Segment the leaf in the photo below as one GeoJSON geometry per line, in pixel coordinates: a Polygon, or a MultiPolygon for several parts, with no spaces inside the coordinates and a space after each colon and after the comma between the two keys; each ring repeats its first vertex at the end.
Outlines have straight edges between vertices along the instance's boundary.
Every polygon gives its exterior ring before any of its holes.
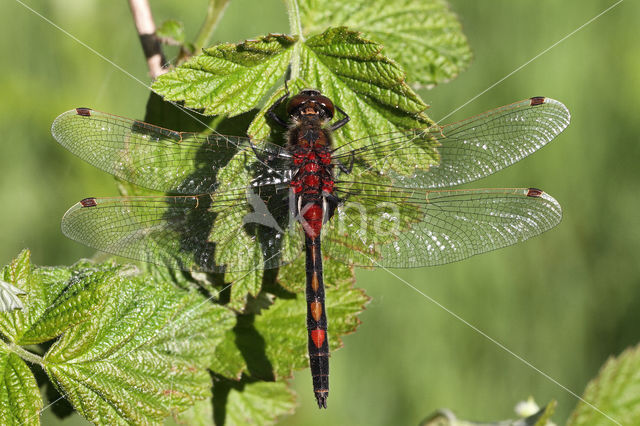
{"type": "Polygon", "coordinates": [[[211,397],[196,402],[194,405],[187,410],[179,414],[173,421],[169,420],[165,422],[165,426],[176,425],[201,426],[214,426],[213,417],[213,410],[211,397]]]}
{"type": "Polygon", "coordinates": [[[274,423],[277,418],[284,415],[293,413],[295,406],[295,397],[284,383],[255,382],[245,385],[241,390],[231,389],[228,394],[225,412],[224,424],[228,426],[254,424],[259,425],[274,423]]]}
{"type": "MultiPolygon", "coordinates": [[[[29,252],[25,251],[3,271],[3,279],[22,289],[29,289],[24,310],[0,314],[0,327],[4,342],[0,341],[0,370],[5,376],[4,387],[0,386],[0,398],[9,399],[2,407],[17,406],[13,399],[22,398],[12,387],[19,383],[30,396],[29,386],[33,386],[39,402],[30,402],[26,407],[38,409],[42,405],[33,376],[20,357],[40,363],[54,383],[81,414],[91,421],[115,424],[156,422],[186,409],[196,401],[210,396],[211,381],[207,368],[211,364],[216,347],[235,323],[234,314],[225,308],[213,305],[195,290],[185,291],[166,283],[168,277],[159,273],[141,274],[134,268],[110,264],[94,265],[82,261],[71,267],[33,268],[29,262],[29,252]],[[45,342],[58,338],[42,358],[16,345],[45,342]]],[[[16,407],[15,415],[22,416],[16,407]]]]}
{"type": "Polygon", "coordinates": [[[160,38],[163,42],[173,44],[183,44],[185,40],[185,35],[184,24],[179,21],[171,19],[165,21],[157,28],[156,32],[156,36],[160,38]]]}
{"type": "Polygon", "coordinates": [[[18,342],[22,345],[42,343],[57,337],[67,329],[87,320],[93,312],[101,308],[108,293],[115,287],[123,284],[128,273],[127,269],[113,265],[104,265],[100,268],[91,267],[85,268],[86,264],[81,263],[68,268],[37,268],[33,274],[33,280],[39,282],[44,288],[59,289],[59,293],[55,294],[55,298],[49,298],[47,306],[41,314],[23,333],[18,342]],[[63,287],[57,286],[64,283],[63,287]]]}
{"type": "Polygon", "coordinates": [[[247,364],[238,346],[236,339],[237,330],[229,330],[226,334],[221,344],[216,347],[215,355],[209,368],[215,373],[231,379],[240,380],[243,371],[247,371],[247,364]]]}
{"type": "Polygon", "coordinates": [[[33,286],[29,278],[31,269],[30,260],[30,251],[24,250],[8,265],[3,268],[1,279],[8,284],[17,289],[25,294],[23,301],[21,301],[22,306],[32,308],[27,310],[8,312],[0,311],[0,333],[10,340],[15,342],[25,322],[29,322],[34,303],[40,295],[41,288],[37,284],[33,286]]]}
{"type": "Polygon", "coordinates": [[[362,31],[364,37],[374,40],[385,46],[385,54],[399,63],[407,73],[414,87],[430,86],[451,80],[467,67],[472,57],[467,41],[462,31],[461,25],[444,0],[353,0],[348,2],[312,0],[300,0],[301,19],[305,35],[322,31],[325,27],[343,25],[358,31],[362,31]]]}
{"type": "Polygon", "coordinates": [[[7,282],[0,280],[0,312],[7,312],[15,310],[24,308],[23,304],[19,297],[21,295],[25,295],[26,293],[20,289],[14,286],[7,282]]]}
{"type": "Polygon", "coordinates": [[[34,377],[30,369],[20,357],[8,350],[3,343],[0,343],[0,417],[3,425],[39,425],[40,411],[43,405],[39,390],[34,377]]]}
{"type": "Polygon", "coordinates": [[[597,376],[589,382],[582,397],[583,401],[579,403],[567,422],[567,426],[598,425],[609,425],[614,421],[625,425],[640,424],[640,406],[637,401],[640,393],[640,345],[626,349],[616,358],[612,357],[604,364],[597,376]]]}
{"type": "Polygon", "coordinates": [[[263,36],[257,40],[248,40],[239,44],[221,44],[208,49],[204,49],[204,53],[195,57],[166,74],[161,75],[153,84],[152,89],[169,100],[184,101],[186,107],[203,109],[205,114],[210,115],[226,114],[233,116],[250,110],[266,95],[277,79],[283,75],[288,64],[295,39],[285,35],[273,35],[263,36]]]}
{"type": "MultiPolygon", "coordinates": [[[[291,81],[291,90],[299,90],[304,87],[313,87],[320,90],[351,116],[351,122],[335,135],[337,147],[347,140],[356,140],[365,136],[401,130],[426,128],[432,123],[424,113],[427,106],[405,83],[405,73],[395,62],[382,55],[383,46],[360,36],[358,32],[341,27],[329,29],[302,42],[284,35],[271,35],[236,45],[224,44],[213,47],[181,66],[158,78],[153,87],[155,91],[169,100],[184,101],[187,107],[204,109],[204,114],[227,114],[231,116],[252,110],[273,87],[277,79],[284,74],[289,62],[299,63],[299,74],[291,81]]],[[[264,115],[277,96],[281,96],[282,90],[268,100],[247,131],[253,138],[264,139],[270,135],[264,115]]],[[[360,140],[352,144],[353,149],[362,146],[367,140],[360,140]]],[[[419,150],[424,140],[416,138],[416,146],[419,150]]]]}
{"type": "Polygon", "coordinates": [[[119,269],[111,265],[101,270],[99,276],[91,276],[99,271],[93,267],[86,269],[87,263],[79,263],[69,268],[64,267],[36,268],[32,271],[29,250],[24,250],[10,265],[4,268],[4,280],[26,292],[23,310],[0,313],[0,332],[13,342],[21,345],[41,343],[56,337],[69,327],[87,319],[90,312],[98,307],[103,300],[101,293],[113,280],[117,280],[119,269]]]}
{"type": "MultiPolygon", "coordinates": [[[[376,43],[363,38],[359,34],[344,27],[329,29],[322,34],[314,36],[300,44],[300,71],[299,80],[292,82],[292,89],[298,90],[304,87],[312,87],[318,89],[351,116],[351,122],[334,135],[338,146],[349,140],[355,140],[364,136],[401,130],[427,127],[432,123],[423,112],[428,106],[404,82],[406,73],[396,64],[381,54],[382,46],[376,43]]],[[[249,129],[249,134],[256,138],[263,138],[268,135],[265,131],[263,109],[249,129]]],[[[357,149],[361,145],[355,143],[350,146],[357,149]]],[[[271,106],[273,97],[264,108],[271,106]]]]}
{"type": "Polygon", "coordinates": [[[223,337],[226,330],[233,326],[233,315],[226,309],[209,304],[196,292],[186,293],[167,284],[157,282],[149,276],[137,276],[109,294],[103,310],[94,314],[94,318],[69,329],[50,349],[44,358],[44,365],[47,372],[67,396],[76,409],[90,421],[123,424],[128,422],[143,423],[157,421],[187,408],[196,401],[210,395],[211,380],[205,367],[209,364],[215,347],[223,337]]]}
{"type": "MultiPolygon", "coordinates": [[[[231,300],[227,306],[232,309],[239,311],[243,311],[246,304],[248,295],[256,296],[262,287],[263,277],[264,270],[259,269],[240,272],[230,272],[225,274],[225,278],[229,281],[231,296],[231,300]]],[[[261,256],[262,253],[259,249],[259,245],[251,243],[248,247],[253,248],[253,256],[261,256]]]]}

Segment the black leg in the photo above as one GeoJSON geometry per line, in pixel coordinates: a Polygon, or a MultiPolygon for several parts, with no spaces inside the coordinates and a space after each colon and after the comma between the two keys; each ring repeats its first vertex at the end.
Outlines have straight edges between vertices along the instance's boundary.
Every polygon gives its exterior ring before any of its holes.
{"type": "Polygon", "coordinates": [[[275,112],[276,108],[278,107],[289,97],[290,93],[285,79],[285,94],[276,100],[272,106],[268,110],[266,115],[279,125],[285,128],[287,127],[287,122],[279,117],[275,112]]]}
{"type": "Polygon", "coordinates": [[[345,117],[340,120],[336,122],[330,127],[331,131],[334,131],[340,128],[346,124],[350,121],[350,117],[346,114],[347,113],[337,106],[334,107],[345,117]]]}
{"type": "Polygon", "coordinates": [[[343,164],[342,166],[343,170],[346,174],[350,174],[352,172],[354,164],[355,156],[354,152],[351,152],[349,165],[346,168],[343,164]]]}
{"type": "Polygon", "coordinates": [[[346,174],[350,174],[352,172],[355,158],[354,152],[350,152],[350,158],[349,165],[345,166],[340,160],[336,159],[333,160],[335,165],[337,166],[340,171],[346,174]]]}

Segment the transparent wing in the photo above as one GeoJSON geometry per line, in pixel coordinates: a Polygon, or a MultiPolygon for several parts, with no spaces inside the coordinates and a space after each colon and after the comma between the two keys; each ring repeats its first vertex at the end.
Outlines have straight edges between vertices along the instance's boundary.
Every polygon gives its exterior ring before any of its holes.
{"type": "Polygon", "coordinates": [[[58,142],[70,151],[91,164],[117,177],[137,185],[159,191],[186,194],[198,194],[214,192],[219,187],[218,174],[238,153],[245,152],[257,160],[268,159],[270,166],[261,171],[265,176],[264,180],[255,180],[255,184],[269,184],[275,180],[286,181],[286,177],[276,171],[285,170],[290,157],[281,147],[261,141],[258,146],[252,145],[248,138],[214,134],[206,136],[170,130],[142,122],[84,108],[78,108],[66,112],[57,117],[52,125],[52,134],[58,142]]]}
{"type": "Polygon", "coordinates": [[[441,188],[454,186],[473,181],[492,174],[524,158],[548,143],[568,126],[570,119],[570,111],[560,102],[549,98],[537,97],[504,106],[465,120],[440,127],[435,126],[425,131],[411,131],[372,136],[354,142],[365,146],[349,151],[344,146],[335,150],[335,159],[342,164],[349,164],[352,160],[355,166],[352,175],[342,175],[338,178],[345,181],[360,180],[367,176],[386,175],[394,185],[412,188],[441,188]],[[437,142],[435,149],[429,147],[429,137],[437,142]]]}
{"type": "Polygon", "coordinates": [[[87,198],[70,208],[62,218],[62,231],[68,237],[98,250],[134,259],[180,269],[219,272],[274,268],[292,261],[299,255],[303,246],[299,228],[286,223],[288,207],[287,197],[277,193],[269,194],[252,189],[245,191],[229,191],[224,193],[189,196],[127,197],[113,198],[87,198]]]}
{"type": "Polygon", "coordinates": [[[550,196],[538,189],[504,189],[438,190],[428,191],[363,185],[360,189],[342,193],[342,197],[348,197],[348,201],[338,208],[329,222],[324,226],[323,249],[326,256],[349,264],[368,267],[372,266],[409,268],[444,264],[461,260],[479,254],[518,243],[546,231],[559,223],[562,215],[560,205],[550,196]]]}

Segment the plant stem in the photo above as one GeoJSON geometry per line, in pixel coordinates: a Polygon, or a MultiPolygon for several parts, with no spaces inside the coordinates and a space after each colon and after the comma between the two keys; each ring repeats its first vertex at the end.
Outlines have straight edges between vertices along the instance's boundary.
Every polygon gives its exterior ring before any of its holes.
{"type": "Polygon", "coordinates": [[[42,357],[35,354],[26,350],[20,346],[12,342],[6,342],[7,347],[8,345],[9,350],[18,355],[22,359],[34,364],[42,365],[42,357]]]}
{"type": "Polygon", "coordinates": [[[217,25],[230,1],[228,0],[210,0],[208,5],[206,18],[194,42],[194,54],[200,53],[200,50],[207,45],[217,25]]]}
{"type": "Polygon", "coordinates": [[[298,41],[294,46],[291,64],[291,72],[290,79],[293,80],[299,77],[300,71],[300,43],[304,41],[298,4],[297,0],[286,0],[286,4],[289,18],[290,30],[293,35],[298,37],[298,41]]]}
{"type": "Polygon", "coordinates": [[[149,0],[129,0],[129,4],[146,59],[150,74],[154,80],[160,75],[168,71],[164,66],[166,62],[162,50],[161,44],[155,33],[156,28],[148,1],[149,0]]]}

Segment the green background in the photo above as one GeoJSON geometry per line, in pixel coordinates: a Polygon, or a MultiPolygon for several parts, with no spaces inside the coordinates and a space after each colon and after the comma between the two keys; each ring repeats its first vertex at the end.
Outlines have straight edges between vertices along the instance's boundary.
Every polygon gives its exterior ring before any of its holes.
{"type": "MultiPolygon", "coordinates": [[[[542,95],[563,101],[572,112],[572,125],[549,146],[503,172],[471,185],[475,187],[534,186],[544,189],[561,201],[565,217],[558,228],[523,244],[449,265],[427,269],[357,272],[358,283],[373,298],[356,333],[344,338],[345,347],[332,353],[332,380],[328,411],[316,409],[308,370],[298,371],[293,380],[299,396],[299,409],[284,424],[415,424],[438,408],[449,407],[462,419],[491,420],[513,417],[513,405],[531,395],[541,404],[555,398],[559,403],[555,421],[562,424],[577,402],[575,397],[452,315],[447,309],[579,395],[607,358],[640,341],[640,145],[640,38],[637,33],[640,3],[627,0],[448,118],[449,122],[527,97],[542,95]],[[414,286],[443,307],[416,292],[414,286]]],[[[143,82],[142,85],[13,0],[0,2],[1,59],[0,84],[0,264],[5,264],[24,247],[32,249],[34,262],[42,265],[69,264],[93,251],[64,238],[58,228],[64,210],[83,197],[117,194],[112,178],[79,160],[56,144],[49,132],[51,122],[59,113],[80,105],[134,118],[143,118],[149,78],[126,2],[30,0],[28,4],[143,82]]],[[[432,106],[428,114],[437,121],[610,6],[614,1],[495,0],[479,2],[452,1],[476,57],[468,70],[452,82],[420,94],[432,106]]],[[[212,41],[238,41],[270,32],[289,31],[284,4],[278,0],[232,1],[212,41]]],[[[184,21],[190,40],[198,31],[206,6],[206,0],[184,2],[155,0],[152,5],[157,23],[170,17],[184,21]]],[[[58,423],[48,409],[42,423],[58,423]]]]}

